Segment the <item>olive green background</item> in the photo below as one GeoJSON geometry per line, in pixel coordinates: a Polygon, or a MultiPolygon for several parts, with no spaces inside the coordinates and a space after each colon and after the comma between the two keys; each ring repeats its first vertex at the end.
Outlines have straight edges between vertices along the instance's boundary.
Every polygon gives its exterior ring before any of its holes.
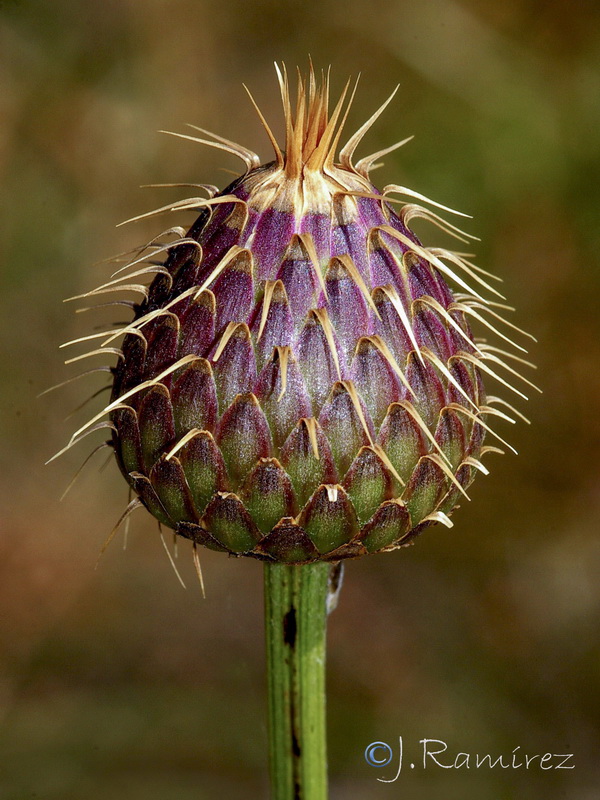
{"type": "MultiPolygon", "coordinates": [[[[9,2],[0,2],[0,166],[2,202],[1,416],[0,607],[0,797],[4,800],[186,800],[260,798],[267,796],[261,567],[256,563],[202,552],[207,598],[202,600],[187,543],[181,542],[177,563],[188,590],[182,588],[171,569],[155,525],[144,511],[134,514],[125,551],[121,532],[94,570],[100,547],[127,503],[127,490],[113,463],[101,470],[105,455],[97,453],[63,503],[58,498],[100,432],[49,466],[43,464],[102,401],[100,397],[65,423],[64,417],[103,382],[95,375],[36,400],[36,394],[79,370],[63,366],[59,343],[89,332],[108,317],[75,314],[62,300],[107,280],[110,268],[97,262],[149,239],[166,226],[163,218],[114,229],[120,220],[183,196],[187,190],[139,189],[139,184],[175,181],[227,183],[240,165],[229,155],[158,134],[160,128],[182,131],[188,121],[240,141],[270,160],[268,144],[240,84],[247,83],[279,135],[282,129],[273,60],[305,68],[309,52],[318,68],[331,66],[334,91],[351,75],[363,74],[347,130],[358,126],[400,82],[398,96],[360,149],[361,156],[414,133],[415,140],[390,157],[373,178],[378,184],[401,183],[474,215],[467,228],[480,237],[477,262],[502,276],[515,321],[540,339],[531,351],[543,393],[521,407],[533,423],[495,426],[521,453],[487,459],[492,472],[472,486],[473,501],[454,515],[454,529],[432,528],[412,548],[347,564],[340,606],[330,620],[328,677],[331,796],[334,800],[494,800],[498,798],[590,800],[598,796],[600,755],[599,702],[600,542],[599,535],[599,226],[600,18],[598,3],[551,0],[394,0],[298,2],[192,0],[9,2]],[[422,769],[417,759],[419,738],[444,739],[450,753],[574,753],[575,770],[422,769]],[[378,782],[396,772],[367,765],[363,750],[375,739],[396,744],[404,736],[406,769],[395,784],[378,782]]],[[[446,243],[437,228],[418,228],[428,244],[446,243]]]]}

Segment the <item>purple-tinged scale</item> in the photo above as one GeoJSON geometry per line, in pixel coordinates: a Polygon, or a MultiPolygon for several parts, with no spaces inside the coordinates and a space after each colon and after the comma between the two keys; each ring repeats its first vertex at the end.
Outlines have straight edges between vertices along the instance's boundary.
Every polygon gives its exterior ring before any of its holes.
{"type": "MultiPolygon", "coordinates": [[[[207,279],[218,264],[226,255],[232,246],[241,245],[242,231],[236,227],[227,225],[227,217],[233,213],[233,203],[216,207],[212,217],[205,230],[202,231],[198,237],[203,249],[203,255],[197,278],[198,283],[202,283],[207,279]]],[[[246,223],[245,230],[248,227],[246,223]]]]}
{"type": "Polygon", "coordinates": [[[456,403],[460,405],[464,405],[472,411],[477,410],[469,404],[464,395],[455,384],[458,384],[468,397],[473,398],[476,405],[480,405],[484,402],[485,394],[481,396],[477,395],[473,378],[472,366],[453,357],[448,364],[450,373],[454,379],[455,383],[450,383],[446,390],[447,404],[456,403]]]}
{"type": "MultiPolygon", "coordinates": [[[[366,285],[370,289],[370,281],[369,268],[366,247],[366,237],[367,231],[355,215],[355,219],[347,220],[343,209],[337,208],[334,198],[334,217],[331,235],[331,256],[338,256],[349,255],[366,285]]],[[[343,198],[347,202],[349,198],[343,198]]]]}
{"type": "Polygon", "coordinates": [[[163,457],[154,464],[150,473],[150,480],[163,506],[172,519],[190,522],[197,522],[197,516],[193,501],[181,464],[176,457],[170,459],[163,457]]]}
{"type": "MultiPolygon", "coordinates": [[[[147,341],[136,334],[127,334],[124,339],[122,348],[123,354],[123,360],[117,366],[115,372],[115,382],[113,388],[113,398],[121,396],[137,386],[145,379],[145,366],[147,350],[147,341]]],[[[128,403],[137,408],[138,400],[134,395],[128,403]]]]}
{"type": "MultiPolygon", "coordinates": [[[[464,496],[456,485],[452,484],[445,495],[439,502],[438,509],[446,514],[450,513],[456,505],[464,496]]],[[[476,471],[473,467],[468,464],[464,464],[458,468],[455,476],[457,481],[463,489],[467,489],[471,483],[475,475],[476,471]]]]}
{"type": "MultiPolygon", "coordinates": [[[[466,451],[468,455],[472,455],[477,457],[482,447],[485,436],[485,428],[481,425],[473,421],[470,430],[469,442],[466,451]]],[[[486,422],[486,414],[479,414],[476,416],[486,422]]],[[[469,430],[469,426],[468,423],[463,425],[468,432],[469,430]]],[[[464,415],[462,415],[463,419],[464,421],[464,415]]]]}
{"type": "Polygon", "coordinates": [[[290,346],[293,340],[294,330],[294,322],[290,308],[285,287],[281,279],[274,282],[267,282],[262,299],[257,305],[253,315],[251,330],[255,344],[255,352],[258,370],[260,369],[271,356],[275,347],[280,346],[290,346]]]}
{"type": "Polygon", "coordinates": [[[358,392],[368,409],[376,429],[380,426],[390,404],[399,400],[403,395],[401,382],[391,363],[376,345],[374,340],[370,338],[361,338],[357,343],[350,371],[350,376],[354,383],[358,392]]]}
{"type": "Polygon", "coordinates": [[[429,264],[424,260],[411,251],[405,254],[403,258],[404,267],[407,271],[408,283],[411,299],[415,300],[425,296],[430,296],[439,302],[443,304],[444,298],[440,292],[438,282],[429,264]]]}
{"type": "Polygon", "coordinates": [[[280,448],[300,418],[311,416],[311,404],[298,366],[292,354],[278,347],[273,350],[272,357],[264,367],[257,380],[254,391],[269,421],[275,448],[280,448]]]}
{"type": "Polygon", "coordinates": [[[256,380],[256,365],[254,352],[249,329],[245,323],[241,323],[232,329],[224,347],[221,349],[223,340],[227,335],[227,330],[219,343],[218,339],[217,349],[213,353],[211,358],[219,402],[219,410],[221,414],[234,400],[239,393],[250,391],[256,380]]]}
{"type": "Polygon", "coordinates": [[[387,224],[391,225],[396,230],[402,233],[420,244],[419,240],[417,237],[409,228],[398,215],[390,203],[384,203],[383,208],[387,224]]]}
{"type": "Polygon", "coordinates": [[[375,287],[390,284],[396,288],[400,296],[404,296],[404,282],[403,269],[399,260],[384,240],[380,228],[375,228],[370,231],[368,239],[368,254],[371,285],[375,287]]]}
{"type": "Polygon", "coordinates": [[[441,498],[446,494],[448,481],[443,469],[435,462],[427,457],[423,457],[417,465],[403,494],[403,498],[412,519],[421,519],[433,512],[441,498]]]}
{"type": "Polygon", "coordinates": [[[426,305],[418,302],[414,308],[412,324],[416,339],[420,347],[426,348],[437,354],[441,361],[446,362],[454,352],[452,348],[450,338],[444,324],[440,319],[436,312],[426,305]]]}
{"type": "Polygon", "coordinates": [[[276,278],[284,283],[293,320],[297,328],[311,307],[315,306],[321,291],[321,287],[315,272],[315,268],[309,256],[297,235],[294,233],[276,278]]]}
{"type": "Polygon", "coordinates": [[[248,207],[246,202],[240,202],[235,204],[231,212],[225,221],[222,233],[229,229],[235,234],[239,235],[238,245],[242,246],[249,232],[249,228],[248,224],[249,218],[249,214],[248,207]]]}
{"type": "Polygon", "coordinates": [[[396,472],[405,483],[408,481],[419,459],[428,453],[431,448],[431,444],[416,420],[405,406],[396,403],[391,405],[379,432],[377,441],[390,461],[396,472]]]}
{"type": "Polygon", "coordinates": [[[115,437],[115,446],[118,451],[126,475],[133,472],[142,472],[144,468],[140,434],[137,414],[133,408],[127,406],[115,410],[112,415],[112,420],[119,433],[119,437],[115,437]]]}
{"type": "Polygon", "coordinates": [[[316,491],[299,516],[299,524],[308,534],[311,540],[319,552],[325,554],[331,552],[356,536],[360,528],[354,508],[344,489],[340,486],[327,486],[323,485],[316,491]]]}
{"type": "Polygon", "coordinates": [[[383,287],[377,287],[372,295],[378,314],[374,315],[373,324],[375,334],[379,335],[387,344],[399,365],[404,366],[409,352],[413,349],[413,345],[388,292],[383,287]]]}
{"type": "Polygon", "coordinates": [[[311,310],[300,334],[296,348],[298,363],[302,372],[308,392],[311,398],[314,415],[318,413],[334,382],[343,379],[346,375],[346,362],[334,331],[329,322],[327,317],[320,313],[326,309],[311,310]]]}
{"type": "Polygon", "coordinates": [[[323,407],[319,418],[319,422],[330,444],[333,456],[339,474],[342,478],[349,467],[354,455],[361,447],[373,443],[374,430],[368,409],[360,397],[354,395],[358,403],[358,409],[347,383],[338,382],[333,385],[328,399],[323,407]]]}
{"type": "Polygon", "coordinates": [[[275,526],[268,535],[259,542],[256,548],[257,552],[277,562],[295,564],[313,561],[319,559],[319,553],[306,532],[296,524],[293,519],[284,517],[275,526]]]}
{"type": "MultiPolygon", "coordinates": [[[[222,203],[212,206],[209,211],[209,217],[199,231],[195,232],[207,252],[213,253],[217,250],[225,245],[227,248],[236,243],[236,240],[230,240],[228,236],[229,231],[235,234],[235,228],[227,226],[227,221],[234,209],[236,203],[232,201],[231,203],[222,203]]],[[[232,187],[228,187],[223,191],[223,195],[229,195],[233,193],[228,190],[232,187]]]]}
{"type": "Polygon", "coordinates": [[[331,239],[332,234],[331,221],[331,215],[322,213],[312,212],[309,210],[303,215],[300,226],[300,232],[310,234],[312,237],[317,255],[321,265],[326,264],[329,260],[332,254],[331,239]]]}
{"type": "Polygon", "coordinates": [[[261,531],[267,534],[283,517],[294,517],[298,512],[295,496],[290,478],[276,459],[265,459],[259,461],[246,479],[239,493],[240,497],[261,531]]]}
{"type": "Polygon", "coordinates": [[[318,422],[313,418],[302,418],[297,424],[288,437],[281,450],[281,461],[282,465],[291,478],[299,504],[303,505],[320,484],[335,484],[338,479],[338,475],[329,443],[318,422]]]}
{"type": "Polygon", "coordinates": [[[143,459],[148,473],[153,465],[175,438],[175,426],[170,396],[166,387],[162,384],[156,384],[145,396],[141,404],[138,415],[143,459]]]}
{"type": "Polygon", "coordinates": [[[194,428],[202,430],[214,431],[218,416],[218,407],[216,389],[210,364],[206,359],[200,358],[191,363],[173,385],[171,395],[176,435],[182,436],[194,428]]]}
{"type": "Polygon", "coordinates": [[[247,250],[240,250],[227,264],[210,287],[215,297],[216,313],[216,333],[221,334],[229,322],[248,322],[254,294],[253,283],[253,261],[251,252],[247,250]]]}
{"type": "MultiPolygon", "coordinates": [[[[197,278],[199,270],[199,260],[196,258],[186,260],[178,269],[173,278],[173,282],[170,288],[170,295],[174,298],[185,292],[191,287],[197,284],[197,278]]],[[[171,307],[172,312],[179,316],[182,314],[189,303],[189,297],[185,297],[181,302],[171,307]]],[[[199,255],[197,250],[195,256],[199,255]]]]}
{"type": "Polygon", "coordinates": [[[256,267],[256,277],[258,281],[273,279],[277,273],[281,262],[294,231],[294,217],[292,211],[281,211],[273,209],[267,209],[261,213],[256,225],[252,242],[252,251],[254,255],[256,267]]]}
{"type": "Polygon", "coordinates": [[[409,396],[405,389],[406,399],[410,400],[418,411],[429,429],[434,428],[441,409],[446,405],[446,398],[444,390],[444,385],[441,378],[428,360],[421,362],[415,353],[411,351],[405,375],[415,395],[409,396]]]}
{"type": "Polygon", "coordinates": [[[359,337],[368,335],[371,331],[369,308],[363,292],[349,272],[343,261],[338,258],[332,258],[325,274],[325,282],[328,299],[326,305],[330,319],[339,338],[346,361],[350,362],[356,342],[359,337]]]}
{"type": "Polygon", "coordinates": [[[180,344],[178,354],[179,358],[189,355],[207,356],[214,343],[215,335],[215,321],[216,315],[215,298],[211,290],[204,290],[191,302],[181,320],[180,344]]]}
{"type": "Polygon", "coordinates": [[[232,485],[235,489],[245,477],[254,464],[261,458],[266,458],[270,455],[272,445],[268,423],[255,395],[249,393],[238,395],[236,399],[223,415],[217,433],[216,439],[224,458],[232,485]]]}
{"type": "Polygon", "coordinates": [[[170,518],[166,510],[162,504],[156,492],[147,476],[143,474],[134,472],[130,474],[131,483],[135,491],[151,514],[161,523],[169,527],[176,525],[177,521],[170,518]]]}
{"type": "Polygon", "coordinates": [[[445,408],[440,414],[435,434],[435,438],[450,463],[451,467],[454,472],[458,469],[466,451],[465,429],[459,416],[453,409],[445,408]]]}
{"type": "Polygon", "coordinates": [[[200,431],[184,445],[178,453],[185,476],[192,495],[195,508],[199,516],[203,513],[208,503],[217,492],[224,492],[230,489],[226,468],[223,457],[210,432],[206,431],[200,431]]]}
{"type": "Polygon", "coordinates": [[[217,541],[217,539],[199,524],[182,521],[176,525],[175,532],[179,535],[190,540],[196,544],[217,552],[225,553],[229,552],[227,547],[217,541]]]}
{"type": "MultiPolygon", "coordinates": [[[[438,296],[437,298],[441,305],[446,309],[455,301],[452,291],[445,281],[442,275],[438,273],[435,277],[438,290],[438,296]]],[[[460,326],[464,328],[464,324],[460,326]]]]}
{"type": "MultiPolygon", "coordinates": [[[[178,319],[175,315],[168,313],[157,318],[154,328],[148,338],[148,351],[145,363],[145,379],[152,379],[169,367],[176,360],[178,347],[180,324],[178,319]]],[[[171,378],[167,377],[164,381],[168,384],[171,378]]]]}
{"type": "Polygon", "coordinates": [[[411,521],[409,513],[405,505],[396,500],[391,500],[382,504],[369,521],[361,530],[360,539],[369,553],[375,552],[399,544],[405,537],[411,526],[411,521]]]}
{"type": "Polygon", "coordinates": [[[450,345],[452,353],[463,351],[473,355],[477,355],[477,350],[473,340],[472,334],[463,314],[458,311],[453,311],[448,313],[465,334],[464,335],[457,331],[455,327],[449,324],[447,330],[448,335],[450,339],[450,345]]]}
{"type": "MultiPolygon", "coordinates": [[[[376,199],[360,197],[355,197],[356,206],[363,228],[368,231],[369,229],[389,223],[382,209],[382,204],[380,200],[376,199]]],[[[371,186],[369,192],[379,195],[376,189],[371,186]]]]}
{"type": "Polygon", "coordinates": [[[201,521],[203,526],[207,528],[221,544],[234,553],[242,553],[252,549],[261,537],[259,530],[239,498],[234,494],[217,494],[208,505],[201,521]]]}
{"type": "Polygon", "coordinates": [[[363,447],[358,453],[351,465],[343,481],[343,487],[352,501],[361,524],[366,523],[373,515],[382,503],[392,498],[394,490],[394,483],[390,472],[377,453],[370,447],[363,447]]]}

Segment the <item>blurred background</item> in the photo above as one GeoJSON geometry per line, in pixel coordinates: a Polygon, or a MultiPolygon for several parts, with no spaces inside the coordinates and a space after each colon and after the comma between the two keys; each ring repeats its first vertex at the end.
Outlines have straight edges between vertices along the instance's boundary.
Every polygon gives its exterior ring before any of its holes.
{"type": "MultiPolygon", "coordinates": [[[[225,186],[240,165],[228,155],[156,133],[194,123],[241,142],[270,160],[268,143],[240,84],[246,82],[279,135],[282,131],[273,60],[305,68],[309,52],[318,68],[331,65],[334,91],[351,75],[363,74],[347,130],[358,127],[400,82],[400,92],[361,148],[361,156],[415,133],[414,141],[389,157],[374,178],[379,185],[397,182],[474,215],[467,228],[480,238],[477,262],[503,277],[506,296],[518,307],[511,319],[538,336],[531,353],[543,393],[521,407],[534,423],[501,430],[521,454],[488,458],[492,473],[474,484],[471,504],[454,515],[454,529],[432,528],[410,549],[349,563],[339,608],[330,619],[328,680],[331,793],[333,800],[555,798],[590,800],[600,793],[600,705],[599,371],[600,7],[592,0],[392,0],[307,2],[185,0],[0,2],[0,130],[2,309],[0,315],[2,504],[0,514],[0,796],[5,800],[186,800],[267,797],[261,565],[202,552],[207,597],[203,600],[185,542],[176,561],[187,590],[177,581],[150,516],[136,511],[126,543],[121,531],[95,569],[101,545],[128,502],[123,480],[103,453],[96,454],[64,501],[58,499],[93,443],[94,435],[49,466],[43,465],[101,400],[64,420],[103,380],[95,374],[37,400],[37,393],[81,370],[78,363],[65,368],[59,343],[90,332],[103,316],[77,315],[61,299],[89,290],[108,278],[109,267],[96,262],[146,241],[165,226],[153,219],[114,230],[120,220],[187,195],[185,189],[139,189],[141,183],[206,182],[225,186]],[[418,755],[419,738],[440,738],[455,753],[574,753],[575,770],[406,769],[395,784],[376,781],[395,775],[394,764],[380,771],[365,763],[364,748],[374,740],[396,744],[402,734],[406,760],[418,755]]],[[[422,231],[428,245],[441,241],[436,228],[422,231]]]]}

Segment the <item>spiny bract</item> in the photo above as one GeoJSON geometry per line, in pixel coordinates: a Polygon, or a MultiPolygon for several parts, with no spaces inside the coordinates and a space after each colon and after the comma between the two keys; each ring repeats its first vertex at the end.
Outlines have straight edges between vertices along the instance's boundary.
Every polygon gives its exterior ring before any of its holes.
{"type": "Polygon", "coordinates": [[[401,547],[434,522],[452,526],[448,517],[478,471],[488,472],[479,459],[498,448],[482,445],[490,416],[509,418],[496,406],[508,403],[486,395],[481,378],[483,372],[524,396],[495,371],[497,367],[516,374],[503,360],[510,354],[472,336],[469,321],[474,319],[520,350],[494,323],[506,324],[487,295],[499,295],[484,278],[490,276],[454,251],[424,247],[409,227],[412,218],[425,218],[463,241],[472,238],[413,200],[450,211],[403,187],[392,185],[379,192],[368,179],[377,159],[401,144],[353,163],[354,149],[390,100],[338,151],[346,90],[329,117],[329,80],[299,79],[295,112],[291,107],[287,77],[278,70],[286,127],[285,151],[281,151],[258,109],[277,158],[262,166],[256,154],[217,136],[197,140],[236,154],[246,163],[246,172],[222,191],[204,185],[208,198],[191,198],[156,211],[199,209],[200,214],[190,229],[171,228],[139,250],[115,279],[82,297],[101,295],[119,289],[143,294],[128,326],[84,339],[104,338],[99,352],[118,356],[110,404],[72,437],[69,447],[97,427],[110,426],[116,459],[136,497],[127,511],[142,503],[159,521],[192,541],[218,551],[289,563],[341,559],[401,547]],[[154,277],[149,287],[137,281],[148,273],[154,277]]]}

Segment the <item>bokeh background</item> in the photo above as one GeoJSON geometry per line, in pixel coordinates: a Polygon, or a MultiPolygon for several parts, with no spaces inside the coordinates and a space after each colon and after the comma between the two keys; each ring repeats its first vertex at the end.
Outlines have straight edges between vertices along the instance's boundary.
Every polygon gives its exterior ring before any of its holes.
{"type": "MultiPolygon", "coordinates": [[[[36,400],[38,392],[78,371],[64,366],[58,346],[104,320],[77,315],[61,299],[88,290],[108,277],[108,266],[95,263],[152,238],[162,219],[114,229],[118,221],[185,195],[185,190],[139,189],[141,183],[196,181],[226,185],[238,165],[233,157],[156,133],[195,123],[242,142],[270,159],[267,142],[240,84],[247,83],[277,132],[281,132],[273,60],[305,67],[309,52],[318,68],[331,64],[334,90],[359,71],[363,74],[348,128],[358,126],[400,82],[399,94],[360,150],[363,155],[414,133],[416,140],[387,158],[377,183],[401,183],[474,215],[468,230],[481,237],[478,262],[504,278],[507,297],[518,307],[512,318],[540,339],[531,350],[543,396],[534,393],[526,411],[534,423],[504,430],[521,455],[489,458],[492,474],[473,485],[472,503],[455,514],[455,529],[433,528],[409,549],[348,564],[340,606],[330,620],[328,680],[331,792],[333,800],[593,799],[600,793],[599,282],[600,206],[600,12],[594,0],[393,0],[300,2],[199,0],[56,0],[51,3],[5,0],[0,5],[0,161],[2,212],[1,377],[0,702],[0,797],[4,800],[186,800],[267,797],[261,565],[202,553],[207,598],[202,600],[188,547],[180,545],[177,563],[187,590],[175,578],[153,521],[141,511],[133,517],[125,548],[121,532],[94,569],[100,548],[128,499],[116,467],[97,454],[63,502],[58,499],[90,447],[91,438],[46,468],[44,464],[101,398],[65,422],[66,415],[103,382],[95,375],[36,400]],[[406,759],[417,756],[419,738],[447,741],[450,753],[574,753],[575,770],[409,770],[387,785],[395,770],[368,767],[363,749],[375,739],[395,744],[402,734],[406,759]]],[[[433,227],[423,234],[430,245],[442,239],[433,227]]]]}

